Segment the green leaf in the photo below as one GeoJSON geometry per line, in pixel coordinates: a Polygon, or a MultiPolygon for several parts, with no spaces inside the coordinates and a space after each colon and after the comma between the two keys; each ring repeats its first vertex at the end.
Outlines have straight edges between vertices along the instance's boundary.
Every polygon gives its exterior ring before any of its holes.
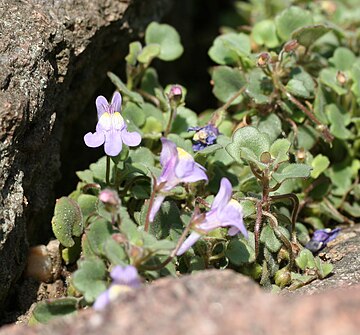
{"type": "Polygon", "coordinates": [[[283,11],[275,17],[275,22],[278,34],[283,41],[287,41],[291,39],[291,34],[297,29],[301,27],[312,25],[313,21],[312,14],[308,11],[296,6],[291,6],[283,11]]]}
{"type": "Polygon", "coordinates": [[[257,104],[267,104],[271,102],[270,94],[273,92],[273,86],[272,82],[270,78],[266,76],[262,70],[257,68],[250,71],[248,75],[250,79],[246,88],[245,93],[257,104]]]}
{"type": "Polygon", "coordinates": [[[297,265],[300,269],[304,270],[307,268],[315,268],[315,259],[311,251],[307,249],[303,249],[295,260],[295,261],[297,265]]]}
{"type": "Polygon", "coordinates": [[[281,133],[282,131],[282,124],[280,118],[274,113],[272,113],[265,116],[260,116],[257,125],[257,129],[262,133],[267,134],[271,143],[275,141],[281,133]]]}
{"type": "Polygon", "coordinates": [[[111,237],[106,240],[106,241],[104,245],[104,253],[107,258],[112,264],[113,265],[120,265],[124,266],[128,265],[127,259],[127,255],[124,249],[124,247],[117,242],[111,237]]]}
{"type": "Polygon", "coordinates": [[[278,240],[272,228],[268,225],[267,225],[263,227],[263,228],[260,235],[260,241],[265,244],[268,249],[272,252],[276,252],[279,251],[282,245],[282,242],[278,240]]]}
{"type": "Polygon", "coordinates": [[[80,208],[82,212],[83,217],[86,218],[90,215],[95,212],[96,208],[95,204],[96,204],[98,197],[93,195],[86,194],[82,194],[78,197],[77,201],[80,208]]]}
{"type": "Polygon", "coordinates": [[[75,288],[84,295],[85,300],[89,303],[93,302],[100,294],[106,290],[106,283],[105,279],[106,269],[104,262],[98,258],[87,258],[78,262],[78,270],[75,271],[72,277],[72,281],[75,288]]]}
{"type": "Polygon", "coordinates": [[[298,43],[308,48],[318,39],[333,29],[329,27],[322,24],[316,24],[314,25],[313,25],[302,27],[296,30],[292,33],[292,39],[294,39],[298,41],[298,43]]]}
{"type": "Polygon", "coordinates": [[[333,135],[338,138],[343,139],[348,139],[352,137],[352,135],[351,131],[346,128],[346,127],[351,121],[350,115],[344,110],[340,110],[338,106],[334,104],[331,104],[326,106],[326,114],[328,118],[331,125],[330,126],[330,130],[333,135]]]}
{"type": "Polygon", "coordinates": [[[286,86],[286,90],[293,95],[298,97],[305,98],[305,99],[310,98],[311,95],[310,94],[304,85],[302,81],[295,79],[290,79],[286,86]]]}
{"type": "Polygon", "coordinates": [[[76,298],[70,297],[62,298],[51,300],[45,300],[38,303],[36,305],[32,312],[29,322],[30,326],[39,323],[45,324],[57,317],[68,315],[76,313],[77,309],[77,305],[78,303],[76,298]]]}
{"type": "Polygon", "coordinates": [[[134,150],[131,150],[129,157],[130,158],[132,163],[141,163],[145,165],[146,166],[154,166],[155,162],[155,159],[153,154],[151,150],[145,147],[140,147],[134,150]]]}
{"type": "Polygon", "coordinates": [[[111,72],[107,72],[107,74],[109,78],[119,91],[124,95],[129,97],[130,99],[131,100],[136,103],[143,103],[144,101],[141,95],[140,94],[129,90],[127,87],[118,76],[111,72]]]}
{"type": "Polygon", "coordinates": [[[323,87],[320,83],[318,83],[318,87],[316,88],[314,106],[314,113],[317,118],[324,124],[328,124],[328,121],[325,112],[325,108],[327,103],[323,87]]]}
{"type": "Polygon", "coordinates": [[[198,126],[197,125],[198,123],[197,118],[197,114],[191,110],[187,108],[181,106],[177,109],[177,113],[175,118],[172,124],[171,131],[173,133],[175,133],[183,137],[191,137],[191,133],[190,133],[186,130],[190,127],[198,126]]]}
{"type": "Polygon", "coordinates": [[[74,239],[75,243],[72,247],[62,249],[61,253],[63,261],[68,265],[68,264],[72,264],[76,262],[79,258],[81,254],[81,240],[79,237],[75,237],[74,239]]]}
{"type": "Polygon", "coordinates": [[[210,58],[215,62],[221,65],[234,65],[238,64],[239,60],[239,54],[249,55],[251,50],[250,40],[247,34],[241,33],[227,33],[219,36],[214,40],[213,44],[208,53],[210,58]]]}
{"type": "Polygon", "coordinates": [[[349,49],[344,47],[340,47],[335,50],[335,51],[332,58],[329,59],[330,64],[331,64],[338,70],[343,71],[350,70],[355,62],[356,61],[356,57],[354,53],[349,49]]]}
{"type": "Polygon", "coordinates": [[[139,41],[135,41],[135,42],[130,43],[129,48],[129,53],[125,58],[126,61],[128,65],[135,66],[136,64],[138,55],[141,51],[142,50],[142,46],[140,42],[139,41]]]}
{"type": "Polygon", "coordinates": [[[252,215],[256,213],[256,210],[254,202],[249,200],[242,200],[240,201],[239,201],[241,205],[243,213],[243,217],[245,218],[252,215]]]}
{"type": "Polygon", "coordinates": [[[104,245],[107,239],[112,236],[113,230],[112,225],[108,222],[102,219],[100,219],[90,224],[87,229],[86,234],[90,247],[93,251],[96,254],[100,256],[100,255],[104,255],[104,245]]]}
{"type": "Polygon", "coordinates": [[[125,120],[129,125],[133,124],[137,127],[142,127],[144,124],[146,119],[145,114],[143,110],[139,105],[130,101],[126,103],[126,104],[122,111],[122,115],[125,120]]]}
{"type": "Polygon", "coordinates": [[[277,139],[271,146],[269,151],[271,155],[274,159],[274,165],[277,164],[287,161],[288,161],[289,157],[288,153],[291,146],[291,142],[286,139],[277,139]]]}
{"type": "Polygon", "coordinates": [[[263,152],[269,151],[270,147],[270,142],[267,134],[262,133],[256,128],[251,126],[247,126],[239,129],[234,133],[232,139],[232,143],[226,146],[226,150],[236,161],[240,162],[244,159],[255,163],[259,166],[263,166],[260,162],[260,157],[263,152]]]}
{"type": "Polygon", "coordinates": [[[251,30],[251,35],[255,42],[259,45],[264,45],[269,48],[273,48],[277,47],[280,43],[280,42],[276,33],[276,26],[274,21],[269,19],[268,19],[256,23],[253,27],[252,32],[251,30]]]}
{"type": "Polygon", "coordinates": [[[176,59],[180,57],[183,52],[183,48],[180,41],[180,37],[176,30],[172,27],[166,24],[160,24],[156,22],[152,22],[147,26],[145,33],[145,41],[147,45],[152,44],[158,44],[160,47],[160,53],[158,56],[159,59],[166,61],[171,61],[176,59]]]}
{"type": "Polygon", "coordinates": [[[318,276],[320,279],[324,279],[326,277],[331,273],[333,269],[333,265],[329,263],[324,262],[318,257],[316,257],[315,260],[315,265],[318,271],[317,272],[318,276]]]}
{"type": "Polygon", "coordinates": [[[325,85],[329,87],[333,90],[339,95],[343,95],[347,93],[347,90],[341,86],[337,80],[337,70],[334,68],[326,68],[322,70],[321,69],[320,75],[319,77],[321,82],[325,85]]]}
{"type": "Polygon", "coordinates": [[[83,217],[79,206],[76,201],[67,197],[61,197],[56,203],[54,212],[54,216],[52,220],[52,228],[55,236],[63,246],[68,247],[72,247],[75,243],[72,236],[80,236],[83,231],[83,217]]]}
{"type": "Polygon", "coordinates": [[[311,167],[305,164],[299,164],[293,163],[295,164],[290,164],[283,168],[281,172],[277,172],[272,175],[273,179],[278,183],[281,183],[287,179],[296,178],[305,178],[309,177],[311,171],[311,167]]]}
{"type": "Polygon", "coordinates": [[[323,172],[327,169],[330,164],[329,158],[321,154],[319,154],[312,160],[311,165],[313,169],[311,172],[311,177],[315,179],[323,172]]]}
{"type": "Polygon", "coordinates": [[[255,260],[254,239],[254,236],[251,232],[248,240],[242,237],[239,239],[232,239],[227,246],[225,253],[225,255],[229,260],[233,264],[239,266],[245,264],[253,263],[255,260]]]}
{"type": "Polygon", "coordinates": [[[145,71],[142,77],[141,82],[141,89],[146,92],[152,95],[155,95],[155,89],[160,89],[161,87],[158,76],[157,72],[154,68],[150,67],[145,70],[145,71]]]}
{"type": "MultiPolygon", "coordinates": [[[[226,102],[235,96],[239,91],[247,83],[243,74],[240,70],[231,68],[227,66],[219,66],[214,68],[212,75],[212,79],[214,83],[213,93],[221,102],[226,102]]],[[[232,105],[237,104],[242,101],[242,95],[240,95],[230,104],[232,105]]]]}
{"type": "Polygon", "coordinates": [[[160,51],[161,49],[159,44],[148,44],[143,48],[139,54],[138,53],[137,60],[141,63],[146,64],[150,64],[152,60],[160,54],[160,51]]]}

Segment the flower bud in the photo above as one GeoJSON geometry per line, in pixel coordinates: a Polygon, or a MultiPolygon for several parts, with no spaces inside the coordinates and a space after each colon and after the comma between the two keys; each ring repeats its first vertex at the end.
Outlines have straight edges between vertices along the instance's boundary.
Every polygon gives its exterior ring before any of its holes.
{"type": "Polygon", "coordinates": [[[99,200],[104,203],[106,209],[112,212],[114,210],[120,205],[120,200],[118,195],[116,191],[109,189],[105,189],[99,193],[99,200]]]}
{"type": "Polygon", "coordinates": [[[284,45],[283,50],[288,53],[293,51],[297,49],[299,45],[298,41],[296,40],[291,40],[289,41],[284,45]]]}
{"type": "Polygon", "coordinates": [[[257,66],[260,67],[264,67],[268,65],[271,59],[270,53],[264,52],[258,56],[257,62],[257,66]]]}
{"type": "Polygon", "coordinates": [[[281,288],[282,288],[288,285],[291,281],[291,273],[288,268],[287,266],[279,270],[275,273],[275,284],[281,288]]]}
{"type": "Polygon", "coordinates": [[[345,73],[342,71],[337,71],[336,78],[338,83],[342,86],[344,86],[345,85],[347,81],[347,77],[345,73]]]}
{"type": "Polygon", "coordinates": [[[173,101],[177,103],[177,104],[180,103],[181,100],[183,95],[183,91],[181,86],[179,85],[173,85],[172,87],[171,85],[170,91],[168,95],[170,101],[173,101]]]}

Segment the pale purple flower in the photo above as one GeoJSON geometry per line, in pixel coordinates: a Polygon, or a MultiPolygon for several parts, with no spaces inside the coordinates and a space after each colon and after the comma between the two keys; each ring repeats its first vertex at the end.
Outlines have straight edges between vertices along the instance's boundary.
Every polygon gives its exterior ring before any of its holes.
{"type": "Polygon", "coordinates": [[[328,243],[336,238],[340,232],[341,229],[339,228],[332,230],[329,228],[325,228],[327,229],[319,229],[314,232],[312,237],[310,241],[305,245],[305,247],[314,253],[319,251],[324,248],[327,244],[328,243]]]}
{"type": "Polygon", "coordinates": [[[212,204],[210,211],[206,213],[205,218],[199,222],[196,222],[194,230],[183,243],[177,252],[177,256],[180,256],[196,243],[201,237],[201,233],[207,233],[215,229],[222,227],[230,227],[228,233],[231,237],[241,232],[247,239],[248,234],[243,221],[243,212],[240,203],[230,197],[232,197],[232,186],[230,182],[227,178],[222,178],[219,191],[212,204]]]}
{"type": "Polygon", "coordinates": [[[194,161],[193,157],[183,149],[176,147],[175,143],[165,138],[162,138],[162,149],[160,157],[160,162],[163,168],[162,172],[155,186],[156,192],[158,193],[155,198],[154,203],[151,209],[149,217],[150,222],[153,222],[154,218],[166,196],[166,193],[170,191],[180,183],[189,183],[196,182],[200,180],[208,180],[204,167],[194,161]]]}
{"type": "Polygon", "coordinates": [[[129,265],[124,267],[120,266],[115,266],[111,272],[110,275],[113,281],[109,288],[98,296],[92,307],[96,310],[102,310],[121,293],[127,292],[140,287],[141,283],[137,270],[133,265],[129,265]]]}
{"type": "Polygon", "coordinates": [[[123,142],[129,146],[136,146],[140,144],[141,140],[140,134],[136,132],[128,132],[126,123],[120,113],[122,99],[120,93],[116,92],[113,97],[111,103],[109,104],[106,98],[102,96],[97,97],[96,102],[98,121],[96,128],[96,132],[94,133],[89,132],[84,137],[85,144],[89,147],[98,147],[104,144],[105,153],[109,156],[117,156],[121,151],[123,142]]]}

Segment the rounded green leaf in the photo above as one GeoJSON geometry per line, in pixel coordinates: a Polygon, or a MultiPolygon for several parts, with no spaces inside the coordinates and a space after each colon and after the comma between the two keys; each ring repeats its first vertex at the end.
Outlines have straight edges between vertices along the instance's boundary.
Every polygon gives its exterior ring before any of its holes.
{"type": "Polygon", "coordinates": [[[273,173],[272,177],[277,183],[281,183],[286,180],[288,179],[295,178],[305,178],[309,177],[311,171],[311,167],[305,164],[299,164],[293,163],[295,164],[290,164],[288,165],[279,172],[273,173]]]}
{"type": "Polygon", "coordinates": [[[267,19],[269,20],[264,20],[259,22],[255,24],[252,30],[252,36],[255,42],[260,45],[264,45],[269,48],[273,48],[277,47],[280,43],[280,42],[276,33],[276,28],[275,24],[273,20],[267,19]]]}
{"type": "Polygon", "coordinates": [[[104,262],[100,259],[95,257],[85,259],[78,262],[78,270],[75,271],[72,277],[72,281],[75,288],[84,295],[85,300],[90,303],[94,301],[102,292],[106,290],[106,283],[105,279],[106,269],[104,262]]]}
{"type": "Polygon", "coordinates": [[[315,179],[323,172],[327,169],[330,164],[329,158],[321,154],[319,154],[312,160],[311,165],[313,169],[311,172],[311,177],[315,179]]]}
{"type": "Polygon", "coordinates": [[[51,300],[47,300],[37,303],[30,317],[29,324],[32,325],[39,323],[43,323],[43,324],[47,323],[53,319],[57,317],[73,314],[77,311],[78,299],[71,297],[65,297],[67,298],[62,298],[51,300]]]}
{"type": "Polygon", "coordinates": [[[130,43],[129,48],[129,53],[125,58],[126,61],[128,65],[134,66],[136,65],[137,59],[138,54],[141,52],[142,48],[142,46],[140,42],[139,41],[135,41],[135,42],[130,43]]]}
{"type": "Polygon", "coordinates": [[[301,8],[296,6],[293,6],[286,9],[278,15],[276,16],[275,21],[278,34],[283,41],[291,40],[291,35],[293,31],[301,27],[308,26],[313,24],[313,18],[310,12],[301,8]]]}
{"type": "Polygon", "coordinates": [[[268,135],[260,132],[257,128],[250,126],[238,129],[233,135],[232,141],[229,145],[225,146],[227,151],[233,158],[239,162],[243,159],[251,161],[255,163],[259,166],[264,166],[260,162],[260,157],[263,152],[269,151],[270,147],[270,143],[268,135]]]}
{"type": "Polygon", "coordinates": [[[146,64],[150,64],[152,60],[160,54],[160,51],[161,49],[159,44],[148,44],[143,48],[139,54],[138,53],[137,60],[141,63],[146,64]]]}
{"type": "Polygon", "coordinates": [[[72,236],[80,236],[83,231],[83,217],[79,206],[76,201],[70,198],[66,197],[62,197],[57,200],[55,207],[54,214],[52,221],[52,228],[55,236],[63,246],[67,247],[71,247],[75,244],[72,236]]]}
{"type": "Polygon", "coordinates": [[[287,139],[278,139],[271,145],[270,150],[271,155],[274,159],[274,164],[278,164],[282,162],[288,161],[289,157],[288,154],[291,144],[287,139]]]}
{"type": "Polygon", "coordinates": [[[160,53],[157,57],[162,60],[167,61],[174,60],[181,56],[183,52],[183,48],[180,41],[180,37],[176,30],[172,27],[166,24],[160,24],[156,22],[151,22],[148,26],[145,32],[145,41],[147,45],[152,44],[158,44],[160,47],[160,53]]]}
{"type": "Polygon", "coordinates": [[[339,95],[343,95],[347,93],[347,89],[341,86],[337,80],[337,75],[338,71],[334,68],[324,68],[320,73],[320,81],[325,85],[329,87],[333,90],[335,91],[335,93],[339,95]]]}
{"type": "Polygon", "coordinates": [[[113,230],[112,225],[108,222],[102,219],[99,219],[88,226],[86,233],[87,239],[90,247],[93,251],[95,253],[98,255],[104,255],[104,245],[107,239],[112,236],[113,230]]]}
{"type": "Polygon", "coordinates": [[[317,25],[314,25],[302,27],[296,30],[292,33],[292,39],[296,39],[298,43],[306,47],[307,48],[312,45],[315,41],[327,33],[332,30],[330,27],[320,24],[315,24],[317,25]]]}
{"type": "MultiPolygon", "coordinates": [[[[239,91],[246,84],[246,80],[242,72],[237,69],[231,68],[227,66],[219,66],[214,69],[212,75],[212,79],[214,83],[213,92],[216,97],[222,102],[226,102],[235,96],[239,91]]],[[[237,104],[242,101],[242,95],[240,95],[231,103],[232,105],[237,104]]]]}
{"type": "Polygon", "coordinates": [[[343,71],[350,70],[355,62],[356,61],[356,57],[354,53],[349,49],[344,47],[340,47],[335,50],[335,51],[332,58],[329,59],[329,62],[338,70],[343,71]]]}
{"type": "Polygon", "coordinates": [[[232,239],[227,246],[227,248],[225,252],[225,256],[228,258],[231,263],[235,265],[239,265],[253,263],[255,260],[255,253],[254,246],[250,245],[249,241],[243,238],[239,239],[232,239]]]}
{"type": "Polygon", "coordinates": [[[208,53],[210,58],[215,62],[222,65],[234,65],[239,62],[239,58],[241,54],[245,55],[249,55],[251,50],[250,40],[247,34],[240,33],[228,33],[217,37],[214,42],[208,53]]]}

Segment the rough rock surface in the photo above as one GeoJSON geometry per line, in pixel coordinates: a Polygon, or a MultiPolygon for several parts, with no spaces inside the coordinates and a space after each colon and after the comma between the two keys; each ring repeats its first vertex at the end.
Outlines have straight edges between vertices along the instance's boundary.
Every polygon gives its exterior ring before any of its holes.
{"type": "MultiPolygon", "coordinates": [[[[3,302],[9,290],[21,273],[25,263],[28,239],[40,240],[50,230],[48,206],[54,202],[54,182],[59,179],[59,156],[64,124],[68,125],[79,119],[94,94],[106,77],[106,72],[115,68],[126,53],[128,44],[151,20],[159,20],[170,7],[172,0],[114,0],[0,0],[0,186],[0,310],[4,307],[3,302]]],[[[67,132],[67,138],[72,136],[67,132]]]]}
{"type": "Polygon", "coordinates": [[[123,296],[101,313],[90,310],[83,311],[76,318],[70,317],[55,321],[46,326],[29,327],[21,326],[6,327],[0,330],[0,335],[58,335],[62,334],[73,335],[95,335],[130,334],[134,335],[153,334],[191,335],[244,334],[250,335],[271,334],[316,335],[320,334],[333,335],[357,335],[360,325],[360,286],[339,290],[334,290],[317,295],[302,297],[304,296],[283,297],[264,292],[252,280],[228,270],[221,271],[209,270],[190,276],[186,276],[179,280],[168,278],[160,280],[155,284],[123,296]]]}

